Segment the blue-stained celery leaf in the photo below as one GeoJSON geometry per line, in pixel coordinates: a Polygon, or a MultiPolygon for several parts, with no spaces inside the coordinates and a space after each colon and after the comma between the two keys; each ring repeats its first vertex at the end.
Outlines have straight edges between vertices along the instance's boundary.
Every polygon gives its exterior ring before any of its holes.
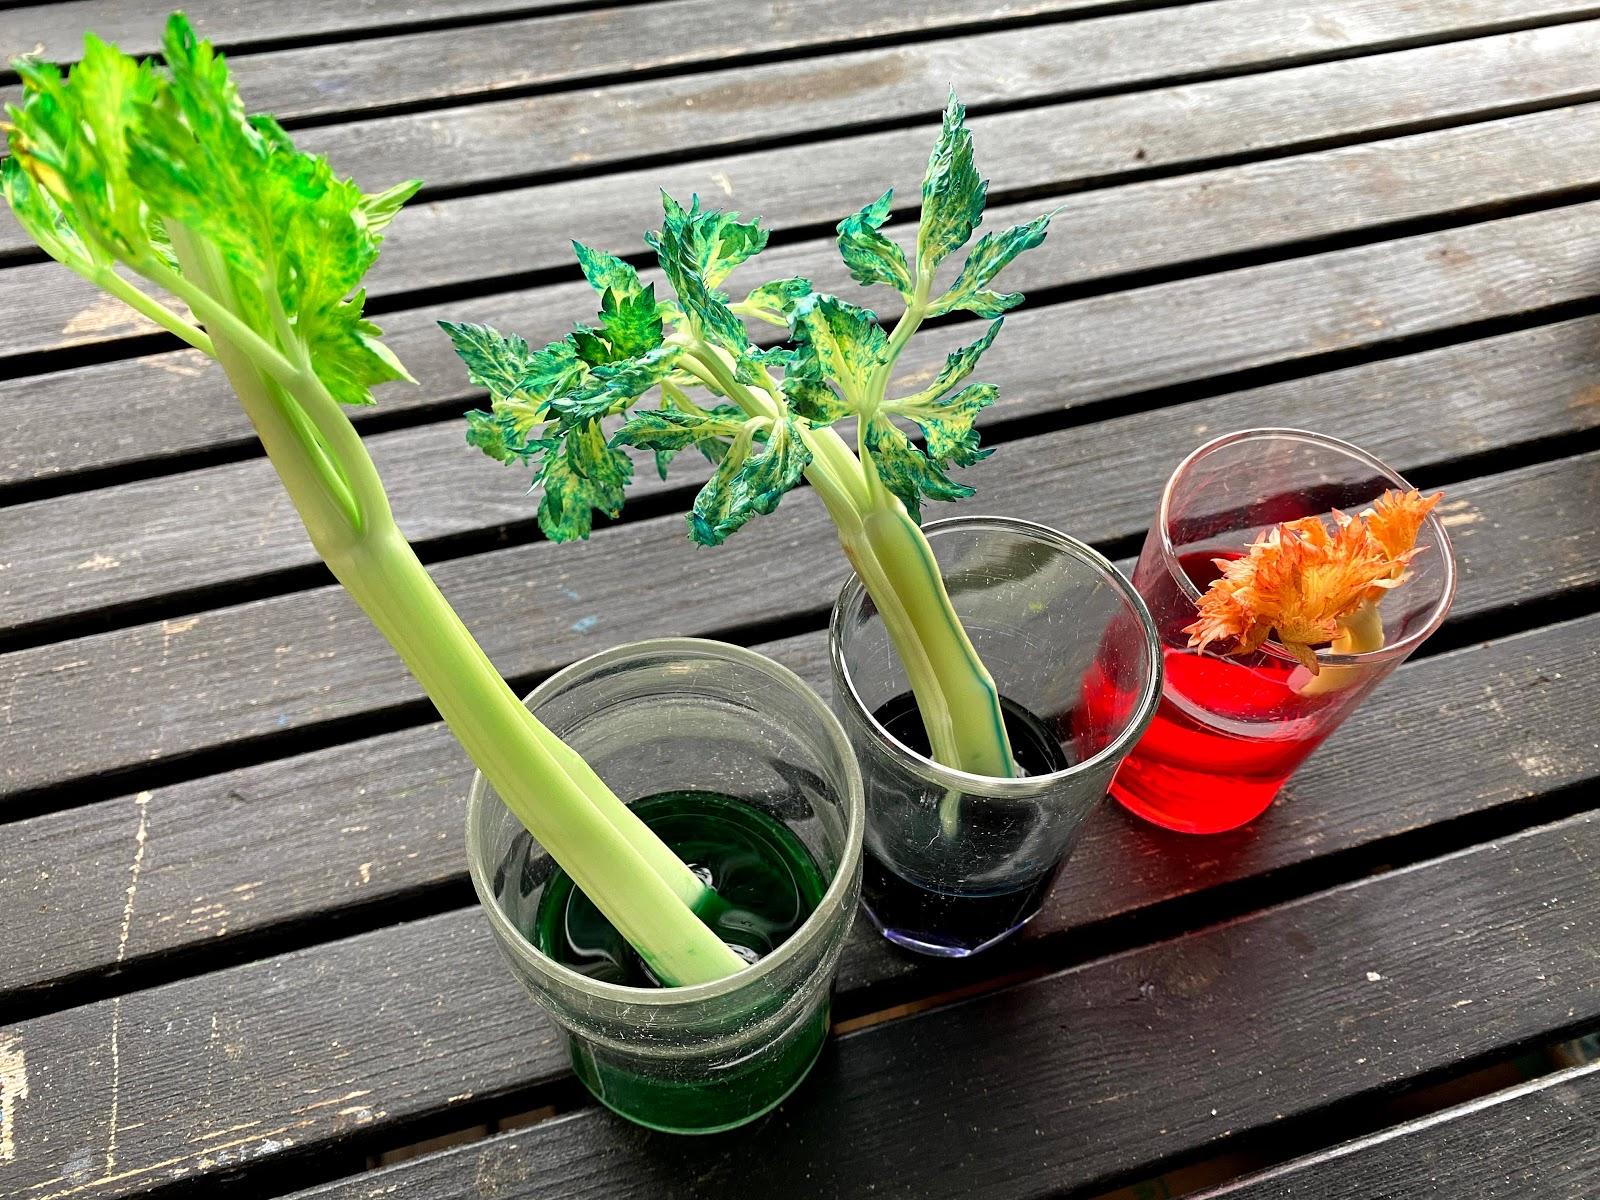
{"type": "Polygon", "coordinates": [[[580,361],[570,340],[557,342],[535,353],[519,335],[503,335],[488,326],[441,321],[440,326],[450,337],[455,350],[467,368],[469,381],[488,391],[496,407],[515,406],[524,422],[542,421],[552,398],[566,393],[586,377],[586,365],[580,361]]]}
{"type": "Polygon", "coordinates": [[[635,358],[659,347],[663,339],[663,322],[652,285],[641,290],[621,291],[614,287],[607,287],[603,294],[600,316],[602,330],[615,358],[635,358]]]}
{"type": "MultiPolygon", "coordinates": [[[[707,231],[707,225],[725,214],[701,212],[697,197],[691,210],[686,210],[671,197],[663,192],[664,219],[660,233],[646,234],[646,242],[656,250],[658,259],[676,293],[678,303],[693,330],[708,341],[723,348],[739,358],[748,350],[749,338],[743,323],[728,307],[727,299],[706,271],[706,259],[722,252],[723,241],[707,231]],[[712,236],[716,253],[707,251],[705,246],[705,239],[712,236]]],[[[736,237],[734,241],[742,247],[749,239],[736,237]]],[[[715,259],[719,266],[728,266],[726,258],[715,259]]]]}
{"type": "Polygon", "coordinates": [[[544,534],[555,543],[588,538],[591,531],[594,510],[615,518],[623,507],[625,489],[632,476],[632,461],[626,453],[610,445],[598,421],[587,421],[568,429],[558,444],[544,453],[537,482],[541,495],[537,518],[544,534]]]}
{"type": "Polygon", "coordinates": [[[638,358],[622,360],[597,367],[589,374],[584,386],[554,400],[551,405],[567,420],[589,420],[626,410],[640,397],[672,374],[683,351],[678,346],[659,346],[638,358]]]}
{"type": "Polygon", "coordinates": [[[603,294],[608,290],[614,291],[621,297],[632,296],[641,290],[642,285],[636,270],[628,263],[610,254],[593,248],[574,240],[572,245],[586,279],[596,291],[603,294]]]}
{"type": "Polygon", "coordinates": [[[874,469],[884,486],[899,498],[913,517],[919,519],[922,500],[955,501],[974,494],[974,488],[952,481],[938,465],[914,445],[885,415],[872,416],[866,427],[864,439],[874,469]]]}
{"type": "Polygon", "coordinates": [[[555,444],[552,440],[529,438],[527,429],[521,428],[511,414],[502,410],[487,412],[474,410],[467,413],[466,442],[496,461],[505,464],[525,464],[538,452],[548,449],[555,444]]]}
{"type": "Polygon", "coordinates": [[[667,407],[651,410],[635,410],[611,440],[614,445],[627,445],[659,452],[673,453],[691,447],[699,448],[712,461],[721,461],[721,447],[739,436],[747,420],[735,406],[719,405],[710,410],[690,411],[667,407]]]}
{"type": "Polygon", "coordinates": [[[965,245],[980,222],[986,201],[987,182],[978,176],[973,157],[972,136],[965,124],[965,109],[952,90],[945,108],[939,138],[928,162],[922,186],[922,206],[918,240],[918,255],[924,271],[930,270],[949,255],[965,245]]]}
{"type": "Polygon", "coordinates": [[[958,277],[949,290],[930,305],[929,316],[935,316],[958,310],[966,310],[987,318],[997,317],[1021,303],[1024,297],[1020,292],[1000,293],[988,289],[989,283],[1008,265],[1023,252],[1044,242],[1052,214],[1046,214],[1030,222],[995,233],[984,233],[970,252],[958,277]]]}
{"type": "Polygon", "coordinates": [[[859,411],[868,403],[870,377],[887,359],[887,337],[873,313],[832,296],[814,294],[796,304],[793,314],[793,331],[798,344],[794,368],[808,379],[825,379],[835,384],[853,409],[859,411]]]}
{"type": "Polygon", "coordinates": [[[998,391],[993,384],[973,384],[941,399],[931,400],[915,405],[886,406],[886,411],[892,411],[916,423],[923,433],[929,458],[938,463],[950,463],[963,467],[970,466],[986,457],[991,452],[979,448],[979,435],[974,425],[977,414],[997,399],[998,391]]]}
{"type": "Polygon", "coordinates": [[[813,291],[811,281],[802,277],[792,277],[769,282],[761,285],[750,292],[744,302],[745,307],[754,309],[760,318],[774,324],[787,326],[795,304],[813,291]]]}
{"type": "Polygon", "coordinates": [[[818,427],[830,425],[855,411],[813,370],[807,370],[797,364],[785,374],[781,386],[784,397],[792,412],[818,427]]]}
{"type": "Polygon", "coordinates": [[[713,477],[698,494],[688,520],[690,538],[701,545],[716,546],[754,517],[775,511],[783,495],[800,481],[811,456],[793,419],[785,416],[765,430],[765,444],[753,443],[747,433],[736,442],[734,449],[723,457],[713,477]]]}
{"type": "Polygon", "coordinates": [[[956,387],[972,373],[982,355],[990,347],[1003,326],[1003,320],[997,318],[979,340],[960,348],[948,355],[944,365],[930,386],[910,396],[888,401],[883,406],[885,411],[898,412],[909,415],[910,411],[939,398],[956,387]]]}
{"type": "Polygon", "coordinates": [[[914,286],[910,269],[903,249],[879,231],[889,218],[893,194],[892,188],[878,199],[839,223],[837,230],[840,253],[852,277],[863,285],[885,284],[894,288],[904,296],[910,297],[914,286]]]}

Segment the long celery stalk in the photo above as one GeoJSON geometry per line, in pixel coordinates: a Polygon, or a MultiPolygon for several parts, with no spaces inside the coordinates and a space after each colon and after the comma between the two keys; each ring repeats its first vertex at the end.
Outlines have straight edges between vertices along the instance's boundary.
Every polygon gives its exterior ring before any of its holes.
{"type": "Polygon", "coordinates": [[[375,258],[382,230],[417,184],[370,196],[333,177],[325,161],[298,152],[270,118],[246,118],[221,59],[175,14],[163,42],[167,72],[128,58],[90,35],[83,60],[65,81],[55,68],[21,61],[27,101],[10,109],[12,156],[5,164],[5,196],[21,222],[49,254],[219,361],[325,563],[401,657],[504,802],[663,979],[683,985],[723,978],[745,964],[694,913],[712,900],[705,886],[604,784],[582,759],[537,721],[515,696],[438,589],[396,526],[381,481],[341,403],[369,402],[372,384],[408,377],[361,315],[360,279],[375,258]],[[117,263],[188,305],[192,319],[115,272],[117,263]]]}

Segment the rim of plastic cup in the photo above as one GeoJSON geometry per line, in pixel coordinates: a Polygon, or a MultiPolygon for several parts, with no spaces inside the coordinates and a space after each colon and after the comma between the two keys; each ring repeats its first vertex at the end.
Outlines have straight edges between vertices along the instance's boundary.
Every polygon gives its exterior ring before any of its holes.
{"type": "MultiPolygon", "coordinates": [[[[1353,444],[1333,436],[1287,427],[1267,427],[1223,434],[1197,447],[1179,463],[1163,488],[1157,519],[1164,566],[1182,591],[1197,607],[1203,594],[1181,566],[1171,540],[1169,515],[1174,487],[1194,464],[1221,448],[1252,440],[1288,440],[1308,442],[1337,451],[1367,466],[1401,490],[1415,490],[1409,481],[1375,456],[1353,444]]],[[[1323,647],[1315,650],[1319,664],[1331,666],[1371,666],[1408,655],[1440,626],[1451,606],[1457,586],[1457,570],[1450,539],[1436,512],[1429,512],[1424,521],[1438,541],[1445,574],[1441,593],[1426,621],[1404,637],[1375,650],[1358,653],[1336,653],[1323,647]]],[[[1276,640],[1268,638],[1259,649],[1283,660],[1299,661],[1276,640]]]]}

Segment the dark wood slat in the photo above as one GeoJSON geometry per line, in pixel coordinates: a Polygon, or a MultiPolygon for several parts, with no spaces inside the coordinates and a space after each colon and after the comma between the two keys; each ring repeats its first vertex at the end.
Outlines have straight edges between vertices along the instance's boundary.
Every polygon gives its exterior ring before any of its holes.
{"type": "MultiPolygon", "coordinates": [[[[17,652],[0,659],[0,677],[11,680],[0,700],[0,795],[335,720],[362,717],[420,697],[393,655],[343,594],[331,586],[17,652]],[[79,716],[92,711],[117,713],[116,721],[85,723],[79,716]]],[[[815,497],[804,488],[788,497],[779,512],[742,531],[739,551],[714,555],[686,542],[679,516],[666,516],[599,531],[588,543],[566,546],[538,543],[438,564],[433,574],[501,670],[514,678],[546,671],[615,641],[661,633],[710,632],[824,608],[840,582],[844,564],[815,497]],[[640,598],[638,580],[705,579],[707,584],[640,598]]],[[[1458,541],[1465,577],[1458,613],[1568,590],[1600,574],[1600,547],[1591,536],[1600,460],[1591,455],[1466,483],[1454,489],[1458,541]],[[1541,530],[1541,543],[1531,545],[1520,536],[1530,527],[1541,530]]],[[[1066,527],[1091,541],[1126,535],[1144,527],[1162,480],[1180,455],[1166,445],[1087,446],[1069,430],[984,461],[972,474],[987,508],[1066,527]],[[1084,454],[1093,461],[1087,470],[1065,467],[1084,454]]],[[[1312,423],[1343,429],[1340,419],[1312,423]]]]}
{"type": "MultiPolygon", "coordinates": [[[[242,93],[253,109],[292,118],[413,104],[514,89],[539,88],[758,55],[777,54],[885,37],[902,39],[1008,20],[1055,17],[1104,6],[1107,0],[1008,0],[980,5],[969,0],[885,0],[870,6],[851,6],[843,0],[771,0],[744,6],[735,22],[712,0],[676,0],[667,3],[508,20],[475,27],[428,31],[240,56],[233,68],[242,93]],[[395,63],[428,63],[428,71],[395,71],[395,63]]],[[[1430,5],[1392,6],[1365,0],[1326,0],[1317,7],[1264,0],[1212,0],[1208,2],[1112,16],[1082,23],[1074,75],[1059,78],[1063,87],[1109,86],[1150,72],[1148,53],[1162,55],[1160,71],[1177,76],[1194,70],[1187,60],[1205,41],[1226,41],[1232,64],[1264,63],[1283,56],[1341,53],[1355,46],[1455,34],[1561,18],[1593,11],[1589,0],[1438,0],[1430,5]],[[1296,26],[1287,45],[1277,30],[1296,26]]],[[[19,43],[30,48],[35,38],[21,22],[7,22],[19,43]]],[[[855,78],[823,75],[815,83],[849,87],[855,78]]],[[[160,18],[141,27],[148,43],[159,37],[160,18]]]]}
{"type": "MultiPolygon", "coordinates": [[[[721,1142],[649,1138],[597,1110],[466,1150],[414,1195],[474,1194],[476,1154],[527,1153],[538,1194],[581,1194],[585,1176],[607,1196],[700,1195],[730,1173],[772,1194],[845,1195],[872,1185],[886,1194],[1026,1196],[1094,1180],[1216,1139],[1600,1017],[1600,818],[1584,816],[1394,874],[1378,876],[1192,936],[1111,957],[982,999],[845,1037],[781,1116],[721,1142]]],[[[479,914],[466,910],[24,1022],[8,1031],[29,1072],[30,1095],[17,1123],[16,1186],[41,1199],[125,1196],[180,1177],[191,1180],[382,1130],[387,1125],[559,1076],[560,1045],[498,963],[479,914]],[[99,1151],[114,1139],[112,1170],[99,1151]]],[[[406,1171],[335,1185],[365,1189],[406,1171]]]]}
{"type": "Polygon", "coordinates": [[[492,1193],[499,1200],[547,1196],[676,1200],[729,1190],[773,1196],[1051,1197],[1347,1099],[1600,1015],[1600,892],[1600,819],[1585,816],[1409,870],[1378,877],[1214,929],[1102,961],[974,1001],[844,1037],[795,1099],[767,1121],[718,1141],[650,1135],[597,1109],[302,1193],[310,1200],[466,1200],[492,1193]]]}
{"type": "MultiPolygon", "coordinates": [[[[822,129],[843,131],[866,115],[875,121],[930,116],[945,85],[952,83],[970,106],[1013,103],[1042,95],[1078,46],[1062,45],[1063,29],[1046,27],[843,55],[825,61],[860,78],[849,90],[837,93],[806,83],[814,65],[790,62],[742,69],[734,78],[716,74],[485,103],[427,114],[373,118],[302,131],[297,140],[363,181],[398,180],[423,163],[430,188],[490,183],[506,174],[587,169],[654,152],[662,139],[701,150],[822,129]],[[789,93],[788,105],[752,101],[789,93]],[[647,124],[630,115],[642,111],[654,116],[647,124]],[[752,103],[739,106],[743,88],[752,103]],[[656,147],[640,139],[654,134],[656,147]]],[[[1098,150],[1101,171],[1166,165],[1214,152],[1209,142],[1242,132],[1225,126],[1202,127],[1185,128],[1146,121],[1136,144],[1125,136],[1098,150]]],[[[1273,81],[1287,92],[1277,116],[1303,140],[1318,136],[1323,122],[1349,116],[1364,100],[1375,113],[1378,97],[1316,85],[1327,74],[1310,66],[1273,71],[1273,81]]],[[[1201,109],[1223,103],[1237,121],[1265,122],[1272,113],[1227,100],[1250,95],[1252,86],[1238,78],[1157,91],[1160,98],[1176,92],[1201,109]]],[[[1069,111],[1076,147],[1088,163],[1104,136],[1104,115],[1128,110],[1139,98],[1117,96],[1079,103],[1069,111]]],[[[1437,89],[1441,64],[1466,51],[1434,46],[1381,57],[1412,77],[1414,88],[1437,89]]],[[[1337,75],[1370,76],[1391,98],[1391,123],[1404,94],[1371,63],[1353,59],[1340,66],[1337,75]]],[[[1221,39],[1206,35],[1188,51],[1185,70],[1221,70],[1221,39]]],[[[1493,63],[1484,63],[1476,105],[1488,109],[1508,88],[1493,63]]],[[[1561,93],[1559,79],[1535,67],[1542,99],[1561,93]]],[[[1075,90],[1093,64],[1076,63],[1063,84],[1075,90]]],[[[1514,43],[1522,53],[1547,53],[1543,36],[1514,43]]],[[[776,196],[748,194],[738,202],[764,209],[776,196]]],[[[737,192],[745,185],[741,170],[724,170],[737,192]]],[[[1131,61],[1127,46],[1117,56],[1125,71],[1131,61]]]]}
{"type": "MultiPolygon", "coordinates": [[[[1530,187],[1557,188],[1566,164],[1578,167],[1569,145],[1600,136],[1600,104],[1560,112],[1067,198],[1049,246],[1053,257],[1034,273],[1066,284],[1182,258],[1251,249],[1267,238],[1286,240],[1417,215],[1442,204],[1491,202],[1530,187]]],[[[265,461],[256,460],[13,507],[0,534],[0,561],[14,564],[0,578],[0,630],[185,589],[209,586],[315,561],[291,507],[279,502],[277,481],[265,461]]],[[[462,446],[460,428],[454,422],[373,439],[403,526],[413,538],[443,537],[528,518],[529,506],[462,446]]],[[[1037,366],[1038,348],[1068,340],[1078,311],[1069,305],[1029,318],[1026,341],[1012,336],[984,370],[1013,399],[987,417],[1009,417],[1058,406],[1029,368],[1037,366]]],[[[595,301],[586,288],[560,288],[549,295],[564,302],[535,309],[535,327],[513,326],[536,342],[547,340],[590,314],[595,301]]],[[[450,358],[443,335],[432,331],[426,362],[450,358]]],[[[924,352],[908,364],[912,374],[931,370],[941,356],[924,352]]],[[[828,250],[818,252],[812,266],[827,269],[828,250]]],[[[1564,406],[1552,412],[1566,427],[1570,414],[1564,406]]],[[[643,474],[645,490],[655,485],[654,471],[643,474]]]]}
{"type": "MultiPolygon", "coordinates": [[[[367,33],[373,29],[531,11],[567,6],[572,0],[414,0],[400,5],[384,0],[344,0],[335,6],[315,0],[289,0],[264,6],[244,0],[189,0],[182,8],[200,34],[230,52],[261,43],[367,33]]],[[[170,0],[69,0],[65,2],[18,6],[0,11],[0,63],[27,53],[57,63],[75,62],[80,55],[84,31],[91,30],[134,56],[159,52],[161,30],[172,7],[170,0]]]]}
{"type": "MultiPolygon", "coordinates": [[[[1541,102],[1594,93],[1588,66],[1600,45],[1599,21],[1313,68],[1313,76],[1289,72],[986,118],[973,124],[984,163],[1014,165],[994,172],[1002,189],[1070,187],[1109,173],[1190,162],[1331,136],[1353,136],[1410,121],[1489,111],[1505,103],[1541,102]],[[1198,121],[1204,111],[1219,114],[1214,127],[1198,121]]],[[[532,271],[571,269],[570,237],[637,248],[641,231],[658,223],[658,188],[698,192],[762,213],[775,228],[834,222],[876,188],[897,182],[902,196],[914,197],[930,135],[922,128],[817,146],[794,148],[606,178],[422,204],[395,224],[385,256],[370,279],[374,295],[385,296],[532,271]]],[[[20,355],[109,342],[153,331],[154,325],[50,263],[35,263],[0,272],[0,306],[16,301],[6,351],[20,355]]],[[[928,96],[943,94],[945,67],[931,69],[928,96]]],[[[821,128],[839,121],[839,114],[818,113],[821,128]]],[[[509,153],[493,161],[514,162],[527,156],[509,153]]],[[[1071,56],[1052,55],[1045,62],[1074,61],[1071,56]]]]}
{"type": "Polygon", "coordinates": [[[1425,1195],[1460,1197],[1464,1200],[1587,1200],[1600,1192],[1600,1114],[1600,1063],[1560,1072],[1473,1102],[1197,1196],[1194,1200],[1274,1200],[1291,1195],[1296,1200],[1404,1200],[1425,1195]]]}

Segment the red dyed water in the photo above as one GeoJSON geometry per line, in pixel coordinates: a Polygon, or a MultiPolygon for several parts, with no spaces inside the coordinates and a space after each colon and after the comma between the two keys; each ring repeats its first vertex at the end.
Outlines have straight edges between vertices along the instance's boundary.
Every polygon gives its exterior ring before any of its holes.
{"type": "MultiPolygon", "coordinates": [[[[1260,652],[1238,660],[1178,648],[1186,640],[1179,630],[1194,619],[1194,605],[1173,586],[1173,596],[1146,597],[1162,635],[1165,675],[1162,698],[1150,727],[1116,774],[1110,793],[1129,810],[1163,827],[1190,833],[1212,833],[1233,829],[1255,818],[1267,807],[1289,776],[1336,725],[1341,704],[1324,696],[1304,697],[1290,685],[1299,666],[1260,652]]],[[[1103,673],[1092,669],[1085,681],[1084,704],[1092,709],[1110,703],[1114,693],[1103,673]]],[[[1202,590],[1218,572],[1204,555],[1182,562],[1202,590]]]]}

